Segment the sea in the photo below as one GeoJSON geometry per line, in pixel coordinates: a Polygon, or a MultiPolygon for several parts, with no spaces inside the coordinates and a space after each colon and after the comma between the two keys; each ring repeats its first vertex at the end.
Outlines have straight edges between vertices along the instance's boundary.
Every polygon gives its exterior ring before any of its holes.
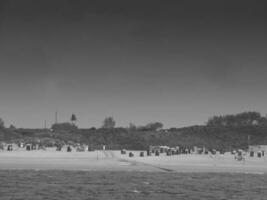
{"type": "Polygon", "coordinates": [[[98,199],[105,200],[115,199],[128,200],[162,200],[175,199],[196,200],[203,199],[207,200],[211,199],[222,200],[262,200],[267,199],[267,175],[262,173],[187,173],[165,172],[121,172],[99,171],[87,171],[37,170],[2,170],[0,173],[0,199],[3,200],[92,200],[98,199]]]}

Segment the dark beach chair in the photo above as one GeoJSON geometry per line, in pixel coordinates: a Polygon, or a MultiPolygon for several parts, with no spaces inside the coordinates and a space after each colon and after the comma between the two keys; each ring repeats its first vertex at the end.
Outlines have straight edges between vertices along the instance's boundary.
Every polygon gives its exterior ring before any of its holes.
{"type": "Polygon", "coordinates": [[[31,149],[31,145],[27,145],[26,148],[27,151],[31,151],[32,147],[31,149]]]}
{"type": "Polygon", "coordinates": [[[69,145],[67,148],[67,152],[71,152],[72,150],[72,149],[69,145]]]}
{"type": "Polygon", "coordinates": [[[12,145],[8,145],[7,149],[8,151],[12,151],[13,149],[12,145]]]}

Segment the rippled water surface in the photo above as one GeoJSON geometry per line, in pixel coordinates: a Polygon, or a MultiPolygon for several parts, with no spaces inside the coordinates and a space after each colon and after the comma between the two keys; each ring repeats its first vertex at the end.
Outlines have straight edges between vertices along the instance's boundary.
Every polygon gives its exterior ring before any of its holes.
{"type": "Polygon", "coordinates": [[[0,171],[0,200],[20,200],[25,199],[30,200],[49,199],[54,200],[107,199],[133,199],[135,200],[142,199],[160,200],[175,199],[251,199],[255,200],[260,199],[267,199],[267,175],[253,174],[229,174],[197,173],[168,173],[146,172],[106,172],[60,171],[0,171]]]}

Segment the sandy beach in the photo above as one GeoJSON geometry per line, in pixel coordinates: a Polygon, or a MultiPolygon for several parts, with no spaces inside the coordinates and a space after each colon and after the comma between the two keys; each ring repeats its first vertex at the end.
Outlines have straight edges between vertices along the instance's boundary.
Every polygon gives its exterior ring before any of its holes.
{"type": "Polygon", "coordinates": [[[267,173],[267,161],[265,157],[257,158],[246,157],[245,161],[236,161],[233,155],[181,155],[167,156],[163,154],[158,157],[154,156],[146,157],[139,157],[139,151],[132,151],[136,155],[131,158],[127,155],[121,155],[119,151],[105,151],[83,152],[67,152],[45,151],[19,151],[7,152],[2,151],[0,154],[0,170],[12,169],[17,170],[74,170],[97,171],[97,170],[104,171],[141,171],[154,172],[158,171],[163,172],[213,172],[220,173],[218,172],[243,173],[253,173],[258,174],[267,173]]]}

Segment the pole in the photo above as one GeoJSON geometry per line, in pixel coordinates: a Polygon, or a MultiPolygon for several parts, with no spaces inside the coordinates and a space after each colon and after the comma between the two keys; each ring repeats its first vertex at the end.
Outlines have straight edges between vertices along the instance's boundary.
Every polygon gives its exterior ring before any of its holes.
{"type": "Polygon", "coordinates": [[[56,125],[58,121],[57,116],[57,110],[55,113],[55,123],[56,125]]]}

